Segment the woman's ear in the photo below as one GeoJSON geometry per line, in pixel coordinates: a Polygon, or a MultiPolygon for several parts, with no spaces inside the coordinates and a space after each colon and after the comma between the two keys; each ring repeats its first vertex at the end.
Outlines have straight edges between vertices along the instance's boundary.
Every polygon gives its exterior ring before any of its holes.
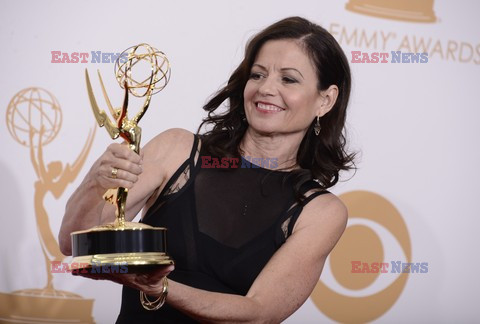
{"type": "Polygon", "coordinates": [[[330,111],[333,107],[337,99],[339,90],[337,86],[335,85],[330,85],[328,89],[321,91],[319,97],[319,106],[317,112],[317,116],[321,117],[330,111]]]}

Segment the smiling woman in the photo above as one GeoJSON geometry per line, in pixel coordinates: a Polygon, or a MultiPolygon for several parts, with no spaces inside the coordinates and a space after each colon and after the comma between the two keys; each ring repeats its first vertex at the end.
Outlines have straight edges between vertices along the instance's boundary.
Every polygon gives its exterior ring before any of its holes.
{"type": "Polygon", "coordinates": [[[126,219],[131,220],[143,209],[142,222],[158,227],[168,227],[168,251],[176,265],[145,274],[112,274],[100,277],[124,284],[119,323],[187,323],[199,321],[208,322],[281,322],[299,308],[309,296],[318,281],[326,258],[344,231],[348,214],[342,202],[327,190],[338,181],[339,171],[350,169],[353,156],[345,152],[344,124],[350,89],[350,72],[346,57],[333,37],[321,27],[300,17],[290,17],[269,26],[248,43],[244,59],[225,85],[203,108],[209,113],[200,126],[211,125],[211,130],[201,135],[178,129],[168,130],[158,135],[143,148],[140,157],[124,145],[112,144],[94,164],[83,182],[69,200],[59,236],[62,251],[67,254],[71,252],[69,233],[114,220],[114,206],[105,203],[101,197],[105,190],[121,186],[129,189],[126,219]],[[202,168],[205,160],[236,161],[243,167],[229,168],[202,168]],[[274,169],[271,164],[245,168],[256,161],[276,161],[274,169]],[[225,114],[216,114],[216,110],[225,102],[228,108],[225,114]]]}
{"type": "MultiPolygon", "coordinates": [[[[268,27],[253,37],[247,45],[244,59],[231,76],[227,85],[216,94],[203,108],[210,113],[198,129],[207,124],[212,124],[213,128],[203,142],[212,154],[238,157],[252,152],[242,150],[245,135],[250,135],[252,123],[264,123],[248,119],[249,107],[246,96],[256,96],[257,103],[251,105],[264,107],[256,110],[258,117],[265,108],[272,96],[264,95],[265,87],[273,86],[272,81],[276,80],[276,88],[268,91],[278,91],[275,95],[280,98],[282,93],[293,100],[312,101],[297,105],[297,113],[303,115],[305,136],[301,137],[299,132],[287,138],[294,140],[291,144],[295,149],[282,159],[276,152],[280,167],[294,169],[295,189],[298,197],[301,183],[311,178],[317,179],[324,188],[328,188],[336,184],[340,170],[349,170],[355,155],[346,153],[345,144],[344,127],[351,86],[351,76],[347,58],[335,38],[323,28],[300,17],[291,17],[278,22],[268,27]],[[226,114],[220,115],[213,114],[226,99],[229,103],[229,109],[226,114]],[[255,94],[255,84],[263,88],[258,88],[259,92],[255,94]],[[321,131],[322,136],[315,135],[321,131]],[[304,95],[308,92],[308,100],[304,95]]],[[[267,138],[286,139],[282,134],[272,133],[267,138]]],[[[291,115],[286,106],[277,107],[284,111],[279,114],[291,115]]],[[[286,119],[283,128],[292,120],[286,119]]]]}
{"type": "Polygon", "coordinates": [[[270,137],[283,137],[285,142],[293,141],[293,146],[297,146],[305,134],[312,121],[317,117],[319,118],[327,113],[332,107],[337,97],[338,89],[337,85],[331,85],[327,91],[321,92],[317,90],[317,78],[313,64],[301,47],[301,43],[294,40],[276,40],[267,42],[260,50],[251,70],[251,74],[244,91],[245,113],[250,126],[248,134],[259,132],[270,137]]]}

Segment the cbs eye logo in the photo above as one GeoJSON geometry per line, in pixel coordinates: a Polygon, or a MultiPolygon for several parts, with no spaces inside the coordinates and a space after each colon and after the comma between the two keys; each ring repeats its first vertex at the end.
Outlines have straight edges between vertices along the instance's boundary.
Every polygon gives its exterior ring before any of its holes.
{"type": "Polygon", "coordinates": [[[349,214],[349,223],[342,237],[329,256],[329,264],[325,265],[324,273],[311,295],[312,301],[320,311],[333,320],[346,323],[362,323],[374,320],[382,315],[392,307],[404,289],[409,273],[391,273],[392,265],[388,260],[398,260],[401,254],[407,263],[411,262],[411,242],[407,227],[402,217],[395,207],[385,198],[375,193],[364,191],[354,191],[339,196],[347,207],[349,214]],[[369,264],[386,262],[390,263],[387,274],[377,271],[355,273],[352,269],[352,261],[358,261],[369,264]],[[389,246],[386,252],[384,246],[389,246]],[[324,283],[325,279],[329,284],[324,283]]]}

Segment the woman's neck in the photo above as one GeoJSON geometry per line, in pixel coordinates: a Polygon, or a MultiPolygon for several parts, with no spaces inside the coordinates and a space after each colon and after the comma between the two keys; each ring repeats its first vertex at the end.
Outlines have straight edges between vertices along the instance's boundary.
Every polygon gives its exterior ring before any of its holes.
{"type": "Polygon", "coordinates": [[[254,131],[249,127],[246,131],[244,136],[241,141],[240,146],[241,155],[252,158],[267,159],[276,159],[278,162],[278,168],[281,169],[289,170],[298,168],[297,161],[296,159],[299,146],[303,138],[304,134],[300,133],[290,134],[281,134],[263,135],[254,131]]]}

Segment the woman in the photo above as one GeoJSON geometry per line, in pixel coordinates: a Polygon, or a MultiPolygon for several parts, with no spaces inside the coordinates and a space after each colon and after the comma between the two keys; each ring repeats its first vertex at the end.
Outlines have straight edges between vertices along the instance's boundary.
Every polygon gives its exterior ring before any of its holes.
{"type": "Polygon", "coordinates": [[[353,158],[344,151],[345,139],[342,134],[350,90],[350,72],[346,57],[333,37],[322,28],[302,18],[292,17],[280,21],[262,31],[248,43],[244,59],[224,87],[203,108],[210,113],[202,124],[213,125],[211,130],[200,136],[178,129],[167,130],[150,141],[139,156],[120,144],[112,144],[94,164],[81,185],[69,200],[59,236],[62,253],[71,254],[69,233],[114,220],[114,207],[104,202],[101,198],[106,189],[122,186],[129,189],[126,217],[129,221],[143,208],[142,221],[151,225],[168,227],[169,253],[176,261],[175,265],[147,275],[122,275],[110,279],[124,284],[122,306],[118,322],[245,322],[281,322],[299,308],[309,296],[318,280],[327,256],[342,234],[347,222],[347,212],[340,200],[326,190],[338,181],[339,171],[349,169],[353,158]],[[139,290],[159,302],[168,294],[165,305],[156,311],[144,310],[151,306],[145,299],[139,300],[139,290]],[[208,162],[219,158],[239,162],[228,164],[229,168],[218,168],[208,162]],[[222,114],[214,113],[226,101],[228,110],[222,114]],[[265,162],[255,166],[255,161],[275,161],[274,165],[265,162]]]}

